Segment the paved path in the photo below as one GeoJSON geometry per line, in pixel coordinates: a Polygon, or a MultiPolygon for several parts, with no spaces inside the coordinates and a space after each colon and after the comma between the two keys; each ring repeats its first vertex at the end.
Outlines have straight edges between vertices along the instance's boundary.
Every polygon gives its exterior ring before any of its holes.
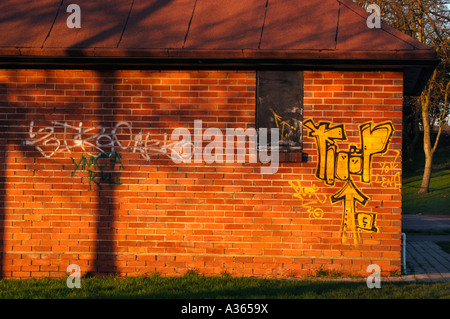
{"type": "Polygon", "coordinates": [[[421,230],[431,229],[436,230],[450,229],[450,216],[438,215],[402,215],[402,227],[403,231],[410,229],[421,230]]]}
{"type": "MultiPolygon", "coordinates": [[[[406,275],[401,277],[400,280],[411,281],[431,282],[446,281],[450,281],[450,254],[446,253],[437,243],[441,241],[450,241],[450,235],[441,235],[437,236],[431,235],[419,235],[408,233],[406,235],[406,275]]],[[[402,229],[407,231],[412,229],[421,230],[430,229],[437,230],[441,230],[450,228],[450,217],[446,216],[414,215],[403,215],[402,229]]]]}

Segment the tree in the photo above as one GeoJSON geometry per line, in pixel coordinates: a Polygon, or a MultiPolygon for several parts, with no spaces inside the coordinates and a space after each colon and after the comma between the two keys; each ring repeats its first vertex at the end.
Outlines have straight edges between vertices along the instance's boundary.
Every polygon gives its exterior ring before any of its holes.
{"type": "MultiPolygon", "coordinates": [[[[355,0],[356,3],[365,8],[372,3],[377,4],[380,8],[382,19],[388,24],[436,50],[438,58],[442,61],[435,70],[422,93],[419,97],[405,97],[412,106],[413,126],[412,132],[417,132],[420,123],[423,129],[423,146],[425,157],[425,164],[421,187],[417,193],[429,193],[433,157],[439,141],[446,118],[449,113],[450,87],[450,63],[449,59],[450,49],[450,1],[446,0],[399,0],[395,1],[383,0],[355,0]],[[432,143],[431,132],[437,122],[438,127],[436,137],[432,143]]],[[[409,140],[412,144],[417,140],[418,134],[409,140]]]]}

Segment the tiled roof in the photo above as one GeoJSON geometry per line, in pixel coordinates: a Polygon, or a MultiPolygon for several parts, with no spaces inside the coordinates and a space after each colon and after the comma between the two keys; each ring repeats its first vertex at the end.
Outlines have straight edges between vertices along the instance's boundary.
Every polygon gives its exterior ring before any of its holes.
{"type": "Polygon", "coordinates": [[[76,0],[72,1],[62,0],[1,0],[0,7],[0,57],[102,57],[164,58],[249,59],[273,59],[295,61],[301,64],[316,64],[335,65],[338,60],[340,65],[365,65],[364,61],[382,61],[385,67],[408,64],[409,71],[416,68],[415,75],[422,78],[434,68],[436,61],[435,51],[416,40],[394,29],[383,22],[381,28],[368,28],[366,22],[369,13],[349,0],[119,0],[76,0]],[[68,28],[66,22],[70,14],[65,11],[71,2],[81,7],[81,28],[68,28]]]}

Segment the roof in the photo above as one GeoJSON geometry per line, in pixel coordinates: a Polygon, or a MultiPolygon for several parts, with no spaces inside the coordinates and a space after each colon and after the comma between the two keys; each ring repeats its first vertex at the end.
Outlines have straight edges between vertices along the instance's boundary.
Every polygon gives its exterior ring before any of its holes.
{"type": "Polygon", "coordinates": [[[1,0],[0,5],[0,30],[9,30],[0,37],[0,64],[71,64],[75,66],[81,63],[102,66],[158,65],[165,64],[215,66],[296,66],[300,68],[355,68],[400,69],[405,72],[405,93],[419,94],[437,63],[435,51],[416,40],[383,23],[381,28],[369,29],[366,24],[369,13],[349,0],[132,0],[104,0],[98,1],[76,0],[81,9],[81,28],[68,28],[66,22],[71,12],[65,12],[70,2],[62,0],[19,1],[11,0],[1,0]]]}

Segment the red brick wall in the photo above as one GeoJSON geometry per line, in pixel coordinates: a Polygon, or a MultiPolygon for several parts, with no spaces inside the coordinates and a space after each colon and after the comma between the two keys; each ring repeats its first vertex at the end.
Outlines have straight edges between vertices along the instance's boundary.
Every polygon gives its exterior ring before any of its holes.
{"type": "Polygon", "coordinates": [[[65,276],[69,264],[78,264],[83,272],[116,272],[131,275],[157,272],[169,275],[181,274],[192,268],[208,275],[226,272],[236,275],[272,276],[304,276],[320,268],[367,275],[368,264],[379,264],[384,274],[400,269],[401,188],[402,74],[386,72],[305,72],[304,120],[311,119],[314,123],[329,122],[330,127],[341,124],[348,139],[336,141],[337,150],[349,151],[350,145],[361,146],[359,124],[373,122],[371,127],[390,120],[395,130],[385,153],[372,156],[370,183],[363,183],[356,173],[352,178],[357,193],[368,198],[364,205],[356,203],[353,210],[376,214],[377,232],[358,230],[359,240],[343,240],[341,231],[344,203],[351,209],[349,200],[332,202],[332,197],[345,186],[345,181],[337,180],[332,186],[317,177],[318,151],[315,139],[307,136],[309,129],[304,129],[304,151],[309,155],[306,163],[281,163],[276,175],[261,175],[259,163],[174,163],[166,154],[150,155],[139,142],[139,136],[161,141],[178,126],[193,130],[194,120],[203,120],[203,128],[255,127],[255,72],[199,71],[161,72],[139,71],[18,70],[0,70],[0,223],[1,275],[6,278],[52,277],[65,276]],[[103,150],[115,135],[123,148],[115,147],[116,155],[94,161],[96,134],[102,134],[103,150]],[[81,121],[83,144],[73,140],[81,121]]]}

